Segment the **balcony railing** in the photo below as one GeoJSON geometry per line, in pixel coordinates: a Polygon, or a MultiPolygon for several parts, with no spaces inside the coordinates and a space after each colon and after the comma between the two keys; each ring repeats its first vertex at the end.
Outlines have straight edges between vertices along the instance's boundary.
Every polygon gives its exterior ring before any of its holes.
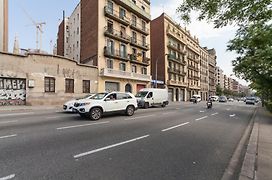
{"type": "Polygon", "coordinates": [[[177,74],[180,75],[184,76],[187,74],[183,71],[178,69],[173,69],[169,67],[168,68],[168,72],[171,73],[177,74]]]}
{"type": "Polygon", "coordinates": [[[148,44],[145,42],[141,40],[137,39],[136,39],[132,37],[131,39],[131,43],[130,41],[131,45],[132,45],[145,50],[149,50],[149,44],[148,44]]]}
{"type": "Polygon", "coordinates": [[[105,6],[104,9],[105,16],[106,16],[119,22],[120,23],[121,23],[127,26],[130,24],[130,19],[125,16],[121,16],[119,12],[108,6],[105,6]]]}
{"type": "Polygon", "coordinates": [[[129,60],[128,55],[126,52],[122,52],[121,50],[116,49],[112,49],[109,47],[105,46],[104,49],[104,56],[111,58],[119,59],[120,60],[127,61],[129,60]]]}
{"type": "Polygon", "coordinates": [[[141,65],[148,66],[150,65],[149,61],[150,63],[150,58],[144,57],[146,58],[140,57],[139,57],[135,54],[130,54],[129,56],[132,63],[140,64],[141,65]]]}
{"type": "Polygon", "coordinates": [[[168,59],[174,61],[183,65],[186,65],[186,61],[183,60],[175,56],[175,55],[170,54],[166,57],[168,57],[168,59]]]}
{"type": "Polygon", "coordinates": [[[135,73],[123,71],[111,69],[106,68],[102,68],[100,72],[100,76],[112,77],[126,79],[130,79],[134,80],[145,81],[150,82],[151,80],[151,76],[149,75],[135,73]]]}
{"type": "Polygon", "coordinates": [[[147,25],[143,26],[143,24],[135,23],[137,22],[132,21],[132,23],[130,25],[131,29],[133,29],[145,35],[149,35],[149,33],[150,33],[148,28],[145,26],[147,25]]]}
{"type": "Polygon", "coordinates": [[[199,72],[199,68],[196,66],[190,65],[189,63],[188,68],[189,69],[199,72]]]}
{"type": "Polygon", "coordinates": [[[199,57],[193,56],[188,55],[187,58],[196,62],[196,63],[200,63],[200,61],[199,57]]]}
{"type": "Polygon", "coordinates": [[[186,87],[188,84],[185,82],[177,81],[173,80],[169,80],[167,81],[168,85],[179,86],[186,87]]]}
{"type": "Polygon", "coordinates": [[[105,30],[104,33],[105,35],[114,39],[116,39],[123,42],[128,43],[130,42],[131,37],[126,34],[125,32],[119,31],[116,30],[107,26],[103,29],[105,30]]]}
{"type": "Polygon", "coordinates": [[[177,45],[170,42],[168,44],[168,48],[170,48],[176,51],[185,55],[187,52],[187,51],[177,45]]]}
{"type": "Polygon", "coordinates": [[[166,31],[168,35],[174,38],[178,41],[179,41],[183,43],[187,43],[185,42],[186,40],[182,38],[182,35],[180,35],[180,36],[170,28],[168,27],[166,31]]]}
{"type": "Polygon", "coordinates": [[[123,6],[130,11],[131,11],[136,14],[143,19],[147,21],[151,21],[151,14],[147,12],[140,7],[136,5],[136,4],[131,1],[133,0],[112,0],[116,3],[123,6]]]}

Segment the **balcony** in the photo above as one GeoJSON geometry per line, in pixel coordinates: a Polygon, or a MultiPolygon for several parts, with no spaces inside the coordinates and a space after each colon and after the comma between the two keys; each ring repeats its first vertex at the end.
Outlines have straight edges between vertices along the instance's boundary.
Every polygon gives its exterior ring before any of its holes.
{"type": "Polygon", "coordinates": [[[180,47],[175,44],[169,42],[167,46],[167,47],[180,53],[186,55],[187,51],[180,47]]]}
{"type": "Polygon", "coordinates": [[[149,50],[150,48],[149,49],[149,44],[146,44],[148,43],[141,41],[143,40],[134,39],[136,38],[131,38],[131,42],[130,40],[131,45],[145,50],[149,50]]]}
{"type": "Polygon", "coordinates": [[[181,70],[175,69],[171,69],[173,68],[168,67],[168,73],[172,73],[184,76],[187,74],[181,70]]]}
{"type": "Polygon", "coordinates": [[[131,29],[133,29],[147,36],[147,34],[148,36],[150,32],[148,28],[147,28],[141,24],[134,22],[133,21],[130,25],[131,29]]]}
{"type": "Polygon", "coordinates": [[[170,60],[183,65],[185,66],[186,65],[186,61],[182,60],[183,59],[178,58],[174,55],[170,54],[168,54],[167,58],[168,56],[168,60],[170,60]]]}
{"type": "Polygon", "coordinates": [[[189,56],[188,54],[187,58],[197,63],[200,63],[200,61],[199,57],[189,56]]]}
{"type": "Polygon", "coordinates": [[[150,65],[149,61],[150,63],[150,58],[145,57],[144,59],[141,55],[140,57],[134,54],[131,54],[129,55],[131,63],[133,63],[145,66],[149,66],[150,65]]]}
{"type": "Polygon", "coordinates": [[[198,67],[191,65],[186,66],[189,68],[187,69],[189,69],[199,72],[199,71],[198,67]]]}
{"type": "Polygon", "coordinates": [[[119,22],[120,23],[121,23],[126,26],[128,26],[130,23],[130,19],[124,16],[120,16],[120,13],[118,11],[112,10],[114,9],[107,7],[109,6],[105,6],[104,9],[105,16],[109,18],[119,22]]]}
{"type": "Polygon", "coordinates": [[[189,83],[189,89],[195,89],[200,90],[202,88],[200,86],[194,85],[190,85],[189,83]]]}
{"type": "Polygon", "coordinates": [[[117,40],[128,44],[130,41],[130,36],[129,36],[125,33],[124,32],[115,30],[106,26],[104,29],[104,35],[113,39],[116,39],[117,40]]]}
{"type": "Polygon", "coordinates": [[[178,86],[183,87],[187,87],[187,83],[185,82],[176,81],[172,80],[168,80],[167,83],[167,85],[178,86]]]}
{"type": "Polygon", "coordinates": [[[124,79],[128,79],[142,81],[150,82],[151,80],[151,76],[149,75],[140,74],[129,72],[122,71],[118,70],[103,68],[102,70],[101,68],[100,76],[107,77],[111,77],[124,79]]]}
{"type": "Polygon", "coordinates": [[[121,50],[113,49],[110,48],[106,46],[104,48],[104,56],[109,58],[118,59],[124,61],[129,61],[128,54],[126,53],[122,53],[122,51],[121,50]]]}
{"type": "Polygon", "coordinates": [[[132,2],[132,0],[112,0],[116,3],[126,8],[127,10],[132,12],[137,15],[141,18],[148,22],[151,21],[151,14],[146,12],[142,8],[137,6],[137,5],[132,2]]]}
{"type": "Polygon", "coordinates": [[[186,42],[186,40],[181,37],[183,36],[180,36],[175,32],[172,30],[170,30],[172,29],[168,27],[166,31],[167,35],[168,35],[180,42],[184,44],[186,44],[185,40],[186,42]]]}

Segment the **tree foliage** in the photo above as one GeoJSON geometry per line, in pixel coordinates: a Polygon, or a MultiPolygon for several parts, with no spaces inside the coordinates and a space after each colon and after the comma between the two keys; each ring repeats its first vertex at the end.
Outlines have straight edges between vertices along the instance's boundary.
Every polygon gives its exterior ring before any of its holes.
{"type": "Polygon", "coordinates": [[[238,57],[233,61],[234,71],[236,75],[248,81],[252,82],[251,87],[257,90],[262,94],[264,94],[272,100],[271,94],[272,94],[272,0],[238,0],[184,0],[177,10],[182,20],[186,22],[190,22],[190,16],[193,10],[199,12],[198,20],[205,20],[213,23],[215,28],[220,28],[232,24],[238,26],[235,38],[229,41],[227,50],[234,51],[238,54],[238,57]]]}

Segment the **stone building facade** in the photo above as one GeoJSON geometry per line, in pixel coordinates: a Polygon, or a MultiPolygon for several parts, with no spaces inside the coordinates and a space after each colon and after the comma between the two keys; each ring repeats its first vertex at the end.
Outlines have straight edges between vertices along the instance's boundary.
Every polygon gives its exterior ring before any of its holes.
{"type": "Polygon", "coordinates": [[[35,54],[19,55],[0,52],[0,106],[3,105],[60,105],[67,100],[84,96],[89,93],[97,92],[97,80],[98,72],[97,68],[92,66],[79,64],[72,60],[57,56],[41,54],[35,54]]]}

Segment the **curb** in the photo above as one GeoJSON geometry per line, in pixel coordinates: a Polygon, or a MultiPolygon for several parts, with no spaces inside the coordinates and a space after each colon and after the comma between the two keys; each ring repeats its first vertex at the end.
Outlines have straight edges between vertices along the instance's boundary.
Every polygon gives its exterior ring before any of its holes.
{"type": "MultiPolygon", "coordinates": [[[[255,109],[253,114],[252,115],[249,123],[236,148],[232,156],[228,166],[225,170],[225,171],[221,179],[222,180],[232,180],[239,177],[240,169],[237,172],[237,168],[240,168],[241,166],[240,162],[243,161],[244,157],[241,155],[246,152],[244,148],[247,142],[252,131],[254,125],[254,121],[256,116],[257,109],[255,109]]],[[[246,179],[242,179],[240,180],[244,180],[246,179]]]]}
{"type": "Polygon", "coordinates": [[[257,179],[256,172],[256,166],[258,150],[258,143],[259,127],[259,123],[255,121],[254,120],[254,124],[252,132],[250,136],[249,143],[247,147],[247,150],[244,159],[242,167],[240,174],[239,180],[255,180],[257,179]]]}

